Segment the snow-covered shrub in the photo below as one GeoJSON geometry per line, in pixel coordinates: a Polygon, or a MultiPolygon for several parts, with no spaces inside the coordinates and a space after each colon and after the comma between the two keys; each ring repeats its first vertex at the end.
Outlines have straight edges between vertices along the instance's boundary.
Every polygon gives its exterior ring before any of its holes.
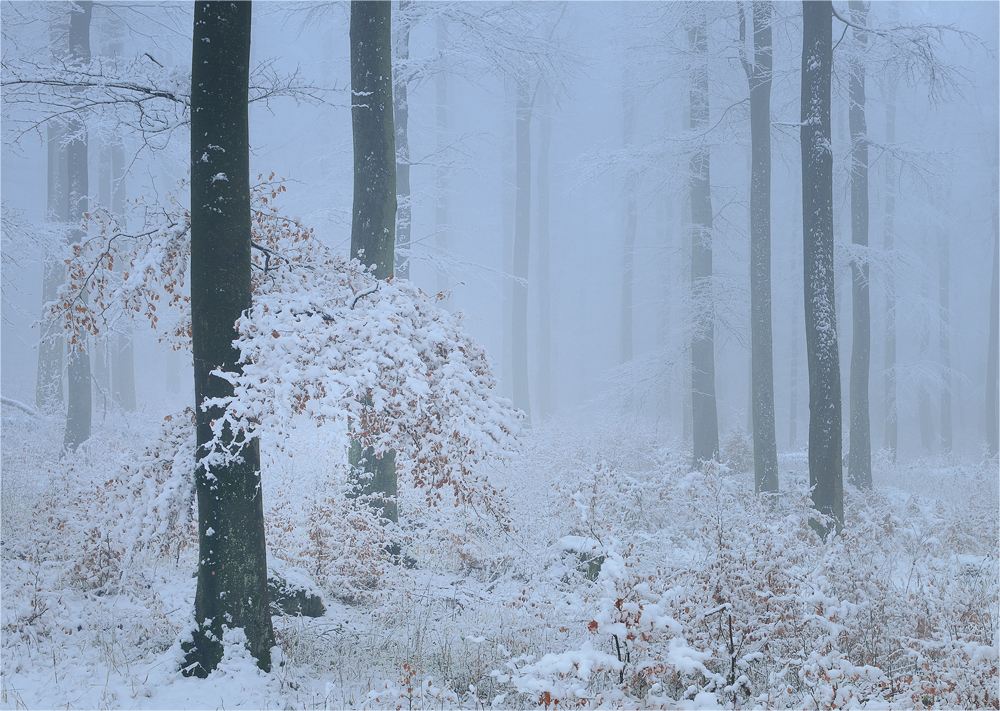
{"type": "Polygon", "coordinates": [[[736,473],[743,473],[753,471],[754,467],[754,453],[752,436],[743,430],[739,424],[735,424],[729,431],[721,443],[720,460],[725,463],[736,473]]]}
{"type": "Polygon", "coordinates": [[[176,557],[182,549],[196,541],[194,494],[194,435],[193,412],[189,409],[175,416],[167,416],[155,437],[142,449],[136,449],[138,442],[125,436],[116,442],[92,442],[51,466],[49,494],[35,505],[30,526],[33,532],[30,545],[44,550],[48,558],[63,561],[69,582],[84,589],[106,589],[116,587],[138,557],[147,555],[155,559],[164,556],[176,557]],[[118,449],[107,452],[100,448],[114,444],[118,449]]]}

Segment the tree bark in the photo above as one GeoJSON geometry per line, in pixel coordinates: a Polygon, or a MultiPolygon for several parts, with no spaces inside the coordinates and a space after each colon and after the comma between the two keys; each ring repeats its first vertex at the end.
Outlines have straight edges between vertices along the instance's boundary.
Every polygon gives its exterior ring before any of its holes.
{"type": "MultiPolygon", "coordinates": [[[[716,460],[719,454],[719,440],[715,380],[714,345],[714,319],[712,247],[713,214],[711,198],[710,157],[707,145],[701,145],[690,159],[690,190],[692,222],[691,286],[693,315],[695,326],[692,342],[692,407],[693,463],[697,468],[703,461],[716,460]]],[[[709,117],[707,19],[702,8],[694,26],[688,29],[689,46],[696,59],[692,68],[690,98],[691,112],[690,128],[696,132],[708,130],[709,117]]]]}
{"type": "MultiPolygon", "coordinates": [[[[64,451],[75,451],[80,444],[89,438],[91,433],[92,401],[91,367],[86,334],[78,334],[70,338],[68,357],[67,415],[64,440],[64,451]]],[[[88,140],[86,127],[74,113],[67,121],[66,133],[69,139],[66,149],[67,156],[68,202],[67,216],[71,227],[70,244],[78,244],[83,238],[82,222],[88,209],[89,184],[88,177],[88,140]]],[[[91,59],[90,42],[90,30],[93,2],[81,0],[70,7],[69,60],[71,64],[81,67],[88,65],[91,59]]]]}
{"type": "Polygon", "coordinates": [[[541,113],[539,117],[539,152],[537,164],[537,193],[538,203],[537,212],[538,252],[537,273],[539,316],[537,345],[538,351],[537,401],[539,416],[544,419],[553,411],[552,384],[550,271],[551,267],[549,158],[552,128],[552,104],[547,85],[541,89],[541,113]]]}
{"type": "MultiPolygon", "coordinates": [[[[626,220],[623,243],[622,296],[621,303],[619,363],[625,363],[633,358],[633,287],[634,253],[637,223],[638,173],[633,169],[628,169],[625,185],[626,209],[626,220]]],[[[633,73],[626,69],[623,80],[623,147],[627,150],[633,142],[636,107],[633,73]]]]}
{"type": "Polygon", "coordinates": [[[234,346],[236,321],[251,307],[251,241],[248,107],[251,19],[250,2],[196,2],[194,9],[191,124],[191,308],[198,463],[195,475],[199,517],[199,562],[193,639],[181,645],[186,653],[184,675],[207,676],[222,660],[224,627],[244,629],[249,650],[263,670],[270,670],[270,650],[274,642],[266,584],[267,573],[258,440],[246,440],[243,432],[224,431],[221,445],[213,445],[212,422],[224,415],[220,407],[202,408],[207,399],[232,395],[232,385],[212,371],[240,372],[239,352],[234,346]],[[218,460],[225,448],[238,449],[239,458],[221,464],[218,460]]]}
{"type": "MultiPolygon", "coordinates": [[[[410,155],[408,137],[408,80],[398,68],[394,68],[394,123],[396,150],[397,211],[396,216],[395,273],[398,278],[410,279],[410,249],[412,218],[411,207],[410,166],[410,155]]],[[[395,51],[396,62],[401,65],[409,61],[409,48],[410,22],[406,15],[414,0],[400,0],[395,51]]]]}
{"type": "Polygon", "coordinates": [[[515,130],[515,157],[516,185],[513,260],[513,273],[515,278],[512,291],[512,349],[513,405],[525,413],[525,427],[531,427],[531,414],[528,378],[528,350],[527,345],[529,251],[530,241],[530,122],[532,110],[526,80],[518,81],[515,130]]]}
{"type": "MultiPolygon", "coordinates": [[[[850,447],[848,455],[848,477],[853,486],[870,490],[872,484],[871,459],[871,435],[869,395],[871,322],[870,315],[869,268],[867,257],[860,265],[856,259],[852,261],[852,313],[853,327],[850,381],[850,447]]],[[[852,33],[855,47],[850,63],[849,96],[849,125],[851,137],[851,215],[852,243],[867,249],[869,241],[869,178],[866,109],[865,68],[863,54],[867,44],[867,33],[855,28],[852,33]]],[[[851,19],[857,26],[866,26],[868,3],[860,0],[851,0],[849,4],[851,19]]]]}
{"type": "MultiPolygon", "coordinates": [[[[896,372],[896,330],[895,279],[891,269],[885,276],[885,340],[883,365],[884,369],[884,411],[885,423],[884,446],[890,451],[892,462],[896,461],[898,446],[898,426],[896,372]]],[[[887,152],[885,168],[885,201],[883,231],[883,249],[890,256],[894,248],[894,219],[897,189],[897,165],[891,154],[887,152]]],[[[896,105],[896,80],[892,79],[886,98],[886,143],[891,146],[895,141],[896,105]]]]}
{"type": "Polygon", "coordinates": [[[352,113],[354,164],[354,189],[351,257],[363,254],[362,264],[374,266],[374,276],[378,279],[386,279],[393,274],[395,243],[396,194],[395,151],[392,109],[391,24],[389,3],[372,0],[354,0],[351,4],[351,41],[352,113]]]}
{"type": "MultiPolygon", "coordinates": [[[[355,98],[352,108],[354,152],[354,192],[351,255],[363,254],[363,264],[374,265],[374,278],[388,279],[394,266],[396,203],[396,160],[392,107],[391,26],[391,3],[368,0],[354,0],[351,4],[350,32],[352,91],[355,98]]],[[[398,485],[395,467],[395,452],[391,450],[378,455],[372,447],[363,448],[356,439],[350,444],[349,459],[359,495],[370,497],[371,504],[381,509],[383,520],[398,522],[397,496],[398,485]]]]}
{"type": "MultiPolygon", "coordinates": [[[[798,383],[799,349],[798,314],[794,314],[791,320],[790,369],[789,412],[789,449],[797,448],[798,400],[799,402],[798,383]]],[[[797,259],[793,256],[791,262],[791,275],[797,274],[798,268],[797,259]]]]}
{"type": "MultiPolygon", "coordinates": [[[[833,163],[831,133],[832,2],[803,1],[803,42],[801,78],[801,129],[804,291],[805,323],[809,380],[809,466],[813,505],[819,512],[831,518],[837,531],[843,527],[843,494],[841,388],[835,301],[833,218],[833,163]]],[[[825,538],[831,527],[815,521],[811,524],[825,538]]]]}
{"type": "MultiPolygon", "coordinates": [[[[772,68],[772,26],[773,4],[766,0],[753,3],[754,60],[752,66],[744,61],[750,92],[751,145],[750,213],[751,353],[751,407],[754,450],[756,492],[778,492],[778,483],[773,381],[771,281],[771,199],[770,100],[772,68]]],[[[741,13],[741,41],[745,32],[741,13]]]]}

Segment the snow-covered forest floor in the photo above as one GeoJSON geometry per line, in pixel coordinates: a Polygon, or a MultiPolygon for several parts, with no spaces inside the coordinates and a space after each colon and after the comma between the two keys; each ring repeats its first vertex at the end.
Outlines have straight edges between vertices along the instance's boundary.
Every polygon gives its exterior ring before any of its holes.
{"type": "Polygon", "coordinates": [[[182,413],[163,423],[141,415],[108,414],[79,452],[61,461],[62,420],[37,418],[5,405],[2,423],[2,707],[8,708],[517,708],[578,706],[700,708],[743,707],[998,708],[998,462],[956,458],[890,463],[877,456],[873,493],[847,489],[845,534],[823,543],[809,527],[807,457],[797,452],[781,457],[781,499],[771,506],[754,496],[752,474],[722,467],[692,473],[688,453],[630,418],[610,415],[551,420],[528,435],[522,453],[507,469],[489,472],[490,482],[507,490],[508,531],[480,511],[452,506],[428,509],[420,492],[401,485],[401,528],[391,534],[405,543],[406,566],[369,547],[368,521],[343,496],[347,464],[323,453],[342,450],[344,433],[303,426],[284,453],[262,448],[269,562],[276,576],[320,593],[327,610],[321,618],[275,616],[280,663],[267,675],[232,643],[218,669],[205,681],[180,676],[180,640],[192,621],[197,547],[190,485],[191,427],[182,413]]]}

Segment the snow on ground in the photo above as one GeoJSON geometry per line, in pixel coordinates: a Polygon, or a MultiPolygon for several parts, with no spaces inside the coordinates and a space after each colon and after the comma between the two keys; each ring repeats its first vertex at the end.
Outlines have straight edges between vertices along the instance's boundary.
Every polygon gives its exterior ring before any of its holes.
{"type": "Polygon", "coordinates": [[[181,678],[179,642],[192,617],[197,550],[183,465],[187,437],[183,415],[165,423],[143,416],[109,414],[79,453],[60,462],[61,422],[2,408],[2,628],[0,705],[11,708],[521,708],[560,705],[687,708],[750,707],[997,708],[998,464],[954,457],[892,464],[877,456],[874,493],[847,492],[845,536],[822,543],[809,527],[806,457],[798,452],[781,457],[781,499],[771,506],[752,495],[752,474],[718,466],[691,472],[688,453],[676,443],[659,442],[641,423],[611,415],[553,420],[528,435],[524,452],[511,467],[489,473],[492,485],[505,488],[515,527],[506,533],[474,511],[447,506],[428,511],[419,492],[401,494],[401,532],[417,565],[408,569],[383,559],[359,560],[363,553],[345,544],[355,523],[343,494],[346,463],[321,453],[342,449],[344,433],[304,426],[291,440],[293,456],[264,449],[264,485],[272,566],[320,591],[327,609],[323,618],[274,617],[279,650],[272,674],[259,672],[232,630],[221,667],[205,680],[181,678]]]}

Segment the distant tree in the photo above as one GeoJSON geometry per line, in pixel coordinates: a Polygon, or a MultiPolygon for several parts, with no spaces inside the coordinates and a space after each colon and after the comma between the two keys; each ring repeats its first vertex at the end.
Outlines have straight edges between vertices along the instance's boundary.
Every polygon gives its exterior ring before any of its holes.
{"type": "MultiPolygon", "coordinates": [[[[831,144],[832,3],[827,1],[803,1],[803,39],[801,81],[801,126],[800,133],[802,169],[803,255],[805,323],[809,377],[809,470],[813,504],[819,512],[831,518],[833,526],[839,531],[844,521],[843,494],[841,388],[834,287],[833,190],[833,160],[831,144]]],[[[831,529],[829,525],[814,523],[824,538],[831,529]]]]}
{"type": "Polygon", "coordinates": [[[553,118],[552,114],[553,106],[552,95],[547,85],[543,84],[540,90],[539,133],[539,148],[537,162],[537,208],[536,212],[538,239],[537,282],[539,317],[537,335],[538,365],[537,374],[537,406],[540,417],[546,418],[554,408],[552,390],[552,343],[551,320],[552,316],[551,283],[551,255],[550,212],[551,205],[549,167],[553,118]]]}
{"type": "Polygon", "coordinates": [[[412,225],[412,214],[410,176],[410,154],[408,132],[409,103],[408,94],[410,77],[406,69],[409,59],[409,43],[410,31],[415,21],[411,10],[414,0],[400,0],[395,24],[396,36],[394,47],[393,72],[394,130],[395,134],[397,203],[395,245],[395,273],[398,278],[409,279],[410,261],[410,245],[412,225]]]}
{"type": "MultiPolygon", "coordinates": [[[[850,378],[850,447],[848,455],[848,476],[851,483],[860,488],[872,488],[869,388],[871,333],[869,282],[869,268],[867,260],[856,257],[852,261],[852,302],[853,330],[850,378]]],[[[869,239],[869,198],[868,133],[866,115],[865,63],[864,52],[868,42],[868,34],[859,28],[867,25],[868,3],[860,0],[852,0],[849,4],[851,21],[857,25],[852,29],[855,52],[851,55],[849,89],[849,124],[851,140],[851,166],[850,179],[852,244],[867,250],[869,239]]]]}
{"type": "MultiPolygon", "coordinates": [[[[624,363],[632,359],[633,353],[633,280],[635,243],[637,227],[639,175],[635,167],[627,171],[625,186],[626,216],[623,243],[619,362],[624,363]]],[[[623,148],[626,152],[633,142],[636,113],[636,99],[633,72],[628,64],[623,73],[622,97],[623,109],[623,148]]]]}
{"type": "Polygon", "coordinates": [[[515,208],[513,254],[512,329],[512,374],[514,406],[526,413],[525,426],[531,427],[531,410],[528,377],[528,287],[530,243],[530,198],[531,176],[530,122],[532,113],[532,99],[527,77],[517,79],[516,88],[515,152],[515,208]]]}
{"type": "MultiPolygon", "coordinates": [[[[939,324],[938,336],[939,354],[943,380],[940,391],[940,417],[941,435],[940,440],[942,453],[951,453],[953,446],[952,394],[950,339],[951,322],[950,315],[950,243],[948,227],[939,223],[936,228],[939,274],[938,290],[939,324]]],[[[946,203],[950,198],[950,190],[946,190],[946,203]]]]}
{"type": "MultiPolygon", "coordinates": [[[[65,336],[49,322],[42,318],[39,339],[35,405],[39,410],[49,412],[63,407],[63,357],[65,349],[65,336]]],[[[63,127],[53,121],[46,125],[47,175],[46,221],[65,225],[68,221],[67,168],[67,155],[63,140],[63,127]]],[[[57,298],[59,289],[65,280],[65,267],[53,249],[43,252],[42,301],[43,306],[57,298]]],[[[50,26],[50,47],[56,59],[64,59],[68,53],[68,25],[53,20],[50,26]]]]}
{"type": "MultiPolygon", "coordinates": [[[[695,325],[691,346],[692,370],[691,387],[693,415],[693,459],[696,467],[703,461],[716,460],[719,455],[719,436],[715,387],[714,312],[712,274],[713,209],[712,211],[709,148],[703,142],[691,156],[689,186],[692,219],[691,286],[695,325]]],[[[706,9],[703,5],[694,5],[688,30],[689,49],[694,58],[691,70],[690,107],[690,128],[694,131],[706,131],[709,127],[708,45],[706,9]]]]}
{"type": "Polygon", "coordinates": [[[270,650],[274,643],[267,589],[267,572],[258,441],[227,425],[219,438],[212,427],[226,410],[211,400],[233,396],[233,384],[218,373],[238,374],[242,369],[239,351],[234,345],[237,321],[251,308],[251,208],[250,204],[248,98],[251,22],[251,2],[196,2],[194,10],[191,112],[191,330],[195,383],[197,462],[195,477],[198,505],[199,559],[193,639],[182,646],[186,654],[183,673],[205,678],[222,660],[224,627],[243,629],[249,650],[262,669],[270,670],[270,650]]]}
{"type": "MultiPolygon", "coordinates": [[[[67,376],[67,415],[64,440],[64,451],[74,451],[79,445],[90,437],[92,412],[91,367],[86,335],[77,334],[69,340],[67,376]]],[[[77,245],[83,238],[82,223],[88,208],[89,185],[88,178],[88,141],[86,125],[78,114],[72,112],[67,119],[64,139],[66,143],[68,204],[67,217],[73,227],[70,233],[70,245],[77,245]]],[[[79,70],[91,63],[90,30],[93,2],[80,0],[70,6],[68,65],[79,70]]],[[[86,301],[86,293],[80,296],[86,301]]]]}
{"type": "Polygon", "coordinates": [[[775,427],[772,345],[771,271],[771,205],[770,97],[772,66],[772,29],[773,3],[765,0],[752,3],[754,54],[752,64],[746,57],[745,43],[746,25],[742,3],[740,3],[740,56],[749,84],[750,96],[751,144],[750,220],[751,348],[751,405],[754,451],[755,491],[760,492],[778,492],[777,455],[775,427]]]}
{"type": "MultiPolygon", "coordinates": [[[[891,270],[886,274],[884,286],[885,297],[884,320],[885,337],[883,366],[884,370],[884,447],[888,449],[894,462],[896,461],[898,446],[897,380],[896,367],[896,288],[894,275],[891,270]]],[[[885,158],[885,199],[883,223],[883,250],[890,254],[894,248],[895,236],[895,211],[898,186],[898,165],[890,151],[885,158]]],[[[886,143],[891,146],[895,142],[897,81],[892,77],[884,97],[886,112],[886,143]]]]}
{"type": "Polygon", "coordinates": [[[992,216],[993,245],[994,249],[990,297],[990,319],[988,333],[986,388],[986,424],[987,448],[990,455],[995,457],[1000,451],[1000,390],[998,390],[998,370],[1000,370],[1000,206],[998,198],[998,185],[997,166],[1000,156],[995,151],[994,162],[992,216]]]}
{"type": "MultiPolygon", "coordinates": [[[[359,258],[364,266],[374,265],[373,276],[383,281],[392,277],[395,257],[396,185],[396,155],[393,124],[393,99],[390,3],[367,0],[354,0],[351,4],[350,37],[351,51],[352,117],[354,156],[354,189],[351,258],[359,258]]],[[[378,454],[372,446],[365,447],[357,440],[351,440],[349,459],[358,481],[358,494],[372,498],[372,504],[382,508],[383,518],[395,522],[399,520],[395,498],[398,490],[394,449],[378,454]]]]}

